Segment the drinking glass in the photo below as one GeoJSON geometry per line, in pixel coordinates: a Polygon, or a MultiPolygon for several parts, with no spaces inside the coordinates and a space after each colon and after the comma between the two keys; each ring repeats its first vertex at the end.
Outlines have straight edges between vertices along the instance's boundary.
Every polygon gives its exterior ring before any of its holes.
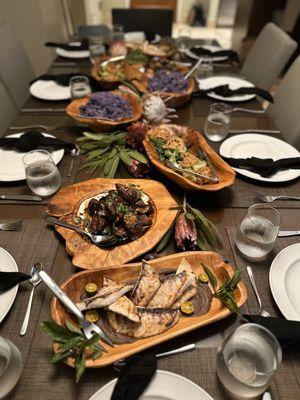
{"type": "Polygon", "coordinates": [[[213,66],[211,57],[207,56],[202,56],[202,61],[196,69],[195,74],[194,74],[197,81],[207,78],[213,75],[213,66]]]}
{"type": "Polygon", "coordinates": [[[119,41],[124,41],[125,36],[124,33],[124,29],[122,25],[120,24],[115,24],[113,25],[112,38],[112,42],[119,41]]]}
{"type": "Polygon", "coordinates": [[[236,246],[242,254],[253,261],[263,259],[272,249],[276,241],[281,221],[281,216],[278,210],[267,204],[255,204],[250,206],[247,212],[243,218],[236,232],[235,239],[236,246]]]}
{"type": "Polygon", "coordinates": [[[176,46],[179,52],[183,52],[189,48],[191,44],[191,29],[187,27],[179,30],[178,36],[175,42],[176,44],[176,46]]]}
{"type": "Polygon", "coordinates": [[[25,172],[27,183],[30,189],[36,194],[42,196],[48,196],[56,192],[59,188],[61,184],[61,179],[60,174],[49,153],[45,150],[34,150],[24,155],[23,160],[25,167],[25,172]]]}
{"type": "Polygon", "coordinates": [[[96,37],[94,36],[89,38],[89,42],[90,60],[92,64],[94,64],[97,58],[105,54],[105,48],[104,41],[102,37],[96,37]]]}
{"type": "Polygon", "coordinates": [[[230,396],[236,399],[253,399],[262,394],[268,387],[272,376],[281,362],[282,356],[281,348],[275,336],[267,329],[258,324],[248,323],[237,328],[223,343],[217,352],[216,369],[219,378],[225,389],[230,396]]]}
{"type": "Polygon", "coordinates": [[[231,112],[232,110],[230,106],[224,103],[215,103],[210,106],[210,111],[205,122],[204,129],[205,134],[208,139],[214,142],[218,142],[223,140],[227,136],[230,126],[231,112]]]}
{"type": "Polygon", "coordinates": [[[76,76],[75,76],[70,79],[70,83],[71,99],[75,99],[82,98],[90,94],[91,92],[91,88],[90,86],[88,77],[80,75],[76,76]]]}
{"type": "Polygon", "coordinates": [[[22,369],[22,358],[20,353],[18,349],[12,342],[7,339],[0,337],[0,398],[3,398],[11,391],[18,381],[20,377],[22,369]]]}

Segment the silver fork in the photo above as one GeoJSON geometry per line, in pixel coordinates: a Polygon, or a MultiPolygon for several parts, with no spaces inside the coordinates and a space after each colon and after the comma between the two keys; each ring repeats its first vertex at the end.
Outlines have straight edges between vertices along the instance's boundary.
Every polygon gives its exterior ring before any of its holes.
{"type": "Polygon", "coordinates": [[[270,203],[276,200],[300,200],[300,196],[296,196],[282,195],[278,196],[264,195],[256,192],[254,193],[256,198],[256,199],[263,202],[270,203]]]}
{"type": "Polygon", "coordinates": [[[88,322],[85,318],[83,314],[73,302],[67,295],[54,281],[44,270],[39,273],[41,279],[48,287],[60,301],[64,304],[67,309],[75,315],[81,324],[83,329],[84,334],[88,340],[95,334],[98,334],[104,341],[112,347],[115,347],[111,341],[100,328],[100,327],[93,323],[88,322]]]}
{"type": "Polygon", "coordinates": [[[264,114],[267,112],[264,110],[257,110],[249,109],[238,107],[234,107],[233,109],[232,107],[232,112],[238,111],[243,112],[257,114],[264,114]]]}
{"type": "Polygon", "coordinates": [[[252,270],[253,269],[249,266],[247,266],[247,271],[251,284],[257,300],[259,307],[259,309],[257,315],[266,317],[270,317],[272,315],[265,310],[263,308],[260,296],[259,295],[258,291],[254,278],[252,270]]]}
{"type": "Polygon", "coordinates": [[[0,230],[5,231],[15,231],[20,229],[22,225],[22,220],[4,220],[6,221],[0,222],[0,230]]]}
{"type": "Polygon", "coordinates": [[[20,335],[23,336],[26,334],[29,321],[32,304],[34,292],[36,287],[41,283],[41,280],[39,276],[39,272],[38,268],[43,269],[43,268],[42,264],[38,263],[36,263],[31,269],[30,273],[31,277],[29,280],[30,284],[31,282],[32,287],[27,307],[25,315],[22,326],[20,331],[20,335]]]}
{"type": "Polygon", "coordinates": [[[175,170],[176,171],[193,175],[194,176],[202,178],[207,179],[210,181],[214,182],[218,182],[219,181],[218,177],[212,177],[205,175],[193,172],[194,171],[188,171],[182,168],[180,168],[176,166],[172,163],[168,161],[165,161],[166,166],[167,166],[170,168],[175,170]]]}

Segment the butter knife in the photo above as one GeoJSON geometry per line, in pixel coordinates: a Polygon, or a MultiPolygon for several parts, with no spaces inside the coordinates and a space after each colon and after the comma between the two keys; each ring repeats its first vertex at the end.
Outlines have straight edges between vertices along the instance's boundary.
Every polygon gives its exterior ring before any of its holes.
{"type": "Polygon", "coordinates": [[[42,198],[38,196],[32,195],[0,195],[0,200],[11,200],[28,201],[35,201],[37,202],[42,201],[42,198]]]}
{"type": "Polygon", "coordinates": [[[278,236],[279,237],[285,237],[296,236],[300,236],[300,231],[279,231],[278,236]]]}

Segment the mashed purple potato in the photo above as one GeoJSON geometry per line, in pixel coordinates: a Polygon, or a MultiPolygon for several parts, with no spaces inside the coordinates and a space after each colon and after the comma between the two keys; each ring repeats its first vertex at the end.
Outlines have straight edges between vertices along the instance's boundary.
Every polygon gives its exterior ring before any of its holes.
{"type": "Polygon", "coordinates": [[[121,96],[110,92],[99,92],[91,95],[87,104],[80,106],[80,114],[84,116],[99,118],[109,119],[115,121],[122,120],[120,119],[128,118],[133,116],[133,110],[131,105],[129,101],[121,96]]]}
{"type": "Polygon", "coordinates": [[[185,91],[188,87],[188,82],[181,73],[177,71],[173,71],[159,70],[155,75],[148,80],[148,88],[150,92],[158,91],[174,93],[181,93],[185,91]]]}

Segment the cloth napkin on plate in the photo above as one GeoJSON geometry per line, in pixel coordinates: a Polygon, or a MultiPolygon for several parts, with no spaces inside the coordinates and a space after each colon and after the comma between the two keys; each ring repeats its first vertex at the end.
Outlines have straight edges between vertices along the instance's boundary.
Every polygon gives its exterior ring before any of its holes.
{"type": "Polygon", "coordinates": [[[80,73],[69,73],[65,74],[45,74],[41,75],[30,82],[30,85],[39,80],[48,81],[54,81],[59,85],[67,87],[69,84],[70,79],[75,76],[84,76],[88,78],[90,84],[93,91],[97,91],[102,90],[102,87],[98,81],[93,77],[89,75],[80,73]]]}
{"type": "Polygon", "coordinates": [[[125,366],[121,372],[110,400],[138,400],[150,382],[157,369],[157,360],[155,355],[138,355],[133,357],[127,362],[125,366]]]}
{"type": "Polygon", "coordinates": [[[201,82],[200,84],[200,92],[203,94],[214,93],[217,95],[224,97],[228,97],[239,95],[245,95],[254,94],[268,101],[273,103],[273,99],[272,95],[268,92],[262,89],[255,87],[242,87],[235,89],[230,89],[228,84],[221,85],[216,87],[203,90],[201,88],[201,82]]]}
{"type": "Polygon", "coordinates": [[[282,346],[286,346],[287,345],[300,340],[300,322],[298,321],[287,320],[283,318],[266,317],[255,315],[244,315],[242,316],[250,322],[258,324],[263,326],[272,332],[282,346]]]}
{"type": "Polygon", "coordinates": [[[82,44],[78,45],[72,45],[67,43],[51,42],[46,42],[45,45],[47,47],[51,47],[60,48],[69,51],[81,51],[88,50],[89,48],[89,43],[88,39],[83,39],[79,42],[82,44]]]}
{"type": "Polygon", "coordinates": [[[262,159],[254,157],[242,159],[244,158],[239,159],[235,158],[221,156],[225,161],[233,167],[238,168],[246,169],[250,171],[254,172],[264,177],[269,177],[273,175],[277,172],[282,170],[293,169],[300,169],[300,157],[287,158],[281,159],[275,161],[272,159],[262,159]]]}
{"type": "Polygon", "coordinates": [[[23,273],[21,272],[1,272],[0,270],[0,294],[10,289],[20,283],[31,278],[31,276],[23,273]]]}
{"type": "Polygon", "coordinates": [[[190,48],[191,53],[192,51],[196,56],[200,57],[202,56],[221,57],[226,57],[233,61],[238,62],[240,62],[238,54],[235,51],[231,50],[223,50],[213,51],[200,47],[194,47],[190,48]]]}
{"type": "Polygon", "coordinates": [[[57,138],[47,137],[43,135],[37,130],[32,130],[23,134],[18,138],[12,137],[8,137],[0,138],[0,146],[7,149],[11,148],[15,148],[21,152],[28,152],[35,149],[39,147],[50,147],[58,149],[62,148],[69,152],[76,147],[74,144],[57,138]]]}

